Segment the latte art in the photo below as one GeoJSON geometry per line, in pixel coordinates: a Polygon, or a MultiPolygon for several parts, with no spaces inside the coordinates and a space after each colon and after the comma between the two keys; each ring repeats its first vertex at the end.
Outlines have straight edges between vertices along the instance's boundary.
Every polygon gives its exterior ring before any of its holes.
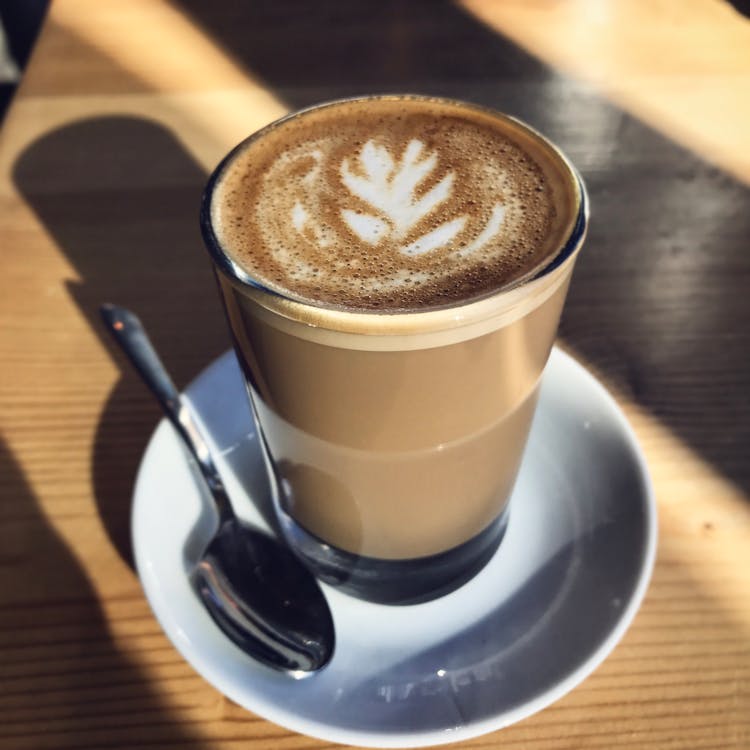
{"type": "Polygon", "coordinates": [[[428,308],[473,299],[522,280],[557,249],[561,232],[560,212],[548,163],[534,158],[503,120],[483,111],[419,98],[384,98],[360,107],[356,101],[339,103],[280,122],[241,150],[217,185],[211,215],[220,241],[231,257],[260,282],[288,296],[311,303],[354,309],[407,310],[428,308]]]}
{"type": "MultiPolygon", "coordinates": [[[[388,150],[370,140],[364,146],[359,156],[360,174],[351,171],[348,158],[341,164],[341,174],[344,185],[355,195],[380,214],[376,215],[342,209],[341,215],[351,230],[362,240],[371,244],[378,244],[385,238],[401,241],[441,204],[451,197],[455,173],[450,172],[422,196],[418,195],[418,187],[437,166],[437,153],[433,152],[420,160],[425,145],[419,140],[410,141],[399,163],[395,164],[388,150]]],[[[445,222],[399,249],[407,255],[417,255],[446,246],[464,229],[467,219],[465,215],[445,222]]],[[[481,241],[464,250],[462,254],[470,253],[493,238],[499,229],[505,214],[505,208],[497,203],[493,210],[493,218],[482,235],[481,241]]]]}
{"type": "MultiPolygon", "coordinates": [[[[437,154],[433,152],[420,160],[424,144],[417,139],[409,142],[399,163],[395,163],[386,147],[377,145],[370,139],[360,151],[357,165],[352,170],[348,157],[343,161],[340,170],[343,183],[349,191],[380,213],[381,218],[370,214],[357,213],[348,209],[342,211],[342,215],[349,226],[361,239],[375,244],[385,235],[390,234],[395,240],[404,239],[410,230],[450,196],[454,175],[451,171],[422,196],[418,196],[417,187],[437,166],[437,154]],[[361,229],[372,229],[371,236],[361,229]]],[[[410,252],[403,247],[402,252],[410,252]]]]}

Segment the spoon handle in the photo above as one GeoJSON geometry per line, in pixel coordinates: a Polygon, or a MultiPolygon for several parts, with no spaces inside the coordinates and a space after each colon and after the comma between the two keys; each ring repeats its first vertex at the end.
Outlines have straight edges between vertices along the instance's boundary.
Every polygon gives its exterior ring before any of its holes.
{"type": "Polygon", "coordinates": [[[234,516],[222,481],[212,459],[207,445],[188,406],[181,397],[161,360],[152,345],[138,317],[128,309],[112,304],[105,304],[100,307],[100,313],[109,333],[127,356],[144,382],[153,393],[167,417],[193,456],[214,498],[221,520],[234,516]]]}

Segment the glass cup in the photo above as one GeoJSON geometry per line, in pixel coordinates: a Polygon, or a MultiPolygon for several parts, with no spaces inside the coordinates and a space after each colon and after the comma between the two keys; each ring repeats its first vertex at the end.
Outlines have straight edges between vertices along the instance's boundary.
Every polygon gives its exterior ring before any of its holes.
{"type": "MultiPolygon", "coordinates": [[[[498,113],[492,113],[515,140],[557,164],[571,197],[564,241],[545,266],[524,281],[474,301],[417,312],[359,312],[309,304],[266,287],[237,264],[219,242],[212,223],[212,205],[219,182],[241,151],[287,120],[306,117],[307,110],[288,116],[251,136],[222,160],[207,184],[201,214],[201,229],[213,262],[236,353],[243,372],[269,476],[280,534],[321,579],[361,598],[388,603],[413,603],[440,596],[465,582],[488,562],[503,537],[511,510],[509,501],[534,413],[541,377],[552,347],[574,264],[586,232],[588,214],[585,191],[578,173],[556,147],[526,125],[498,113]]],[[[458,103],[470,111],[480,108],[458,103]]],[[[357,102],[367,108],[368,98],[357,102]]]]}

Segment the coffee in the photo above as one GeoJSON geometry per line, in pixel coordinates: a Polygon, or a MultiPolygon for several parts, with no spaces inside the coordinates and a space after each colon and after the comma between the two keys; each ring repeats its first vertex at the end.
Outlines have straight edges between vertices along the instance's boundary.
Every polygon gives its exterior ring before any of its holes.
{"type": "Polygon", "coordinates": [[[323,105],[278,122],[241,144],[215,171],[204,198],[202,228],[215,263],[223,301],[266,453],[278,481],[279,517],[285,536],[325,579],[342,581],[357,594],[386,601],[411,601],[462,582],[488,559],[504,533],[507,505],[533,415],[540,378],[550,352],[575,259],[585,231],[585,201],[578,177],[564,157],[539,135],[514,120],[467,104],[411,97],[378,97],[323,105]]]}
{"type": "Polygon", "coordinates": [[[465,302],[520,282],[541,268],[559,248],[570,221],[571,197],[564,189],[569,179],[545,150],[534,146],[520,127],[491,113],[448,102],[413,98],[385,98],[367,102],[346,102],[315,109],[279,123],[243,147],[224,170],[215,190],[210,214],[218,240],[234,260],[253,277],[281,294],[314,304],[357,310],[419,310],[465,302]]]}

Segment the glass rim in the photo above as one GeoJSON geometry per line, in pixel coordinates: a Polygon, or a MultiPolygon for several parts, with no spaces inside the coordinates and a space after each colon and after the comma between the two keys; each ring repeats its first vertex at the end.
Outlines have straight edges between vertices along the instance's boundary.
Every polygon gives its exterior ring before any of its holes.
{"type": "MultiPolygon", "coordinates": [[[[302,322],[309,317],[314,317],[317,325],[329,318],[343,324],[344,331],[350,327],[346,322],[369,321],[378,329],[385,318],[395,319],[415,316],[422,319],[451,311],[455,312],[454,319],[472,318],[469,309],[488,300],[500,299],[548,276],[573,256],[580,247],[587,230],[589,214],[589,201],[583,180],[575,167],[561,149],[537,130],[520,119],[486,106],[451,98],[405,93],[348,97],[325,101],[287,113],[247,136],[228,152],[211,173],[202,194],[200,212],[200,227],[204,243],[215,266],[236,286],[247,291],[251,297],[269,309],[302,322]],[[477,111],[508,122],[542,144],[560,162],[570,179],[569,185],[574,199],[574,217],[569,223],[570,231],[562,244],[540,268],[508,284],[453,304],[427,306],[423,309],[357,309],[316,302],[277,290],[254,277],[232,258],[222,245],[213,228],[211,209],[214,192],[225,171],[239,154],[269,133],[289,121],[318,110],[350,103],[407,99],[445,104],[477,111]]],[[[330,325],[335,330],[339,325],[330,325]]]]}

